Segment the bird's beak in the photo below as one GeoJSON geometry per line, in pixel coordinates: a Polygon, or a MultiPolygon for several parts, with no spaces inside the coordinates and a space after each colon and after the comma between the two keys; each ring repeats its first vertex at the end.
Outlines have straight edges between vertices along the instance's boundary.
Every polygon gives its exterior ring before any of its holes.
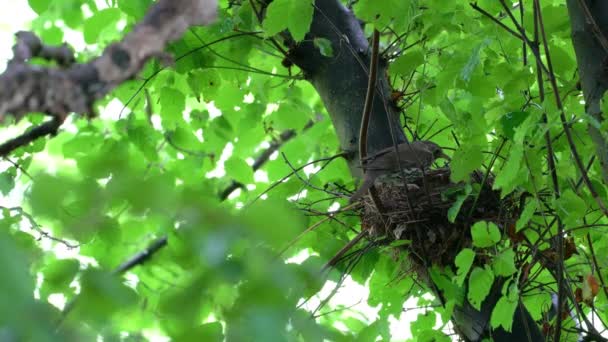
{"type": "Polygon", "coordinates": [[[451,161],[451,159],[448,155],[443,152],[441,152],[438,157],[438,158],[442,158],[448,160],[446,161],[451,161]]]}

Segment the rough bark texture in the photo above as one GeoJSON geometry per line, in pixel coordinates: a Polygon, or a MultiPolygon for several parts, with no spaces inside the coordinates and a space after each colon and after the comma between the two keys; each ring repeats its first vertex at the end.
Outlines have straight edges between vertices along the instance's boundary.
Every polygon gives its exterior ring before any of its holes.
{"type": "MultiPolygon", "coordinates": [[[[347,152],[355,152],[349,163],[353,175],[359,177],[363,175],[359,166],[358,149],[359,133],[368,79],[367,71],[370,61],[370,51],[368,42],[358,21],[351,12],[337,0],[317,1],[311,28],[306,40],[290,52],[290,59],[302,69],[308,79],[317,90],[331,117],[343,150],[347,152]],[[334,53],[332,57],[323,57],[311,41],[315,38],[325,38],[331,40],[334,53]]],[[[368,154],[372,155],[378,151],[393,145],[393,137],[397,144],[405,142],[405,136],[400,126],[397,112],[390,104],[391,91],[385,75],[386,63],[380,62],[376,88],[368,133],[368,154]]]]}
{"type": "MultiPolygon", "coordinates": [[[[580,80],[586,104],[586,112],[601,124],[604,120],[600,102],[608,86],[608,1],[583,0],[567,0],[572,32],[572,39],[576,55],[580,80]]],[[[601,165],[604,183],[608,185],[608,147],[600,129],[589,123],[588,132],[595,145],[598,158],[601,165]]]]}
{"type": "Polygon", "coordinates": [[[109,45],[101,56],[88,63],[72,65],[74,59],[67,47],[45,47],[37,36],[28,32],[17,33],[17,43],[14,48],[14,58],[9,61],[6,71],[0,77],[0,120],[8,113],[17,116],[32,112],[41,112],[63,120],[70,113],[92,114],[92,106],[95,100],[100,99],[125,81],[132,78],[141,70],[148,59],[154,57],[169,57],[163,52],[167,44],[179,38],[190,26],[208,24],[216,18],[217,0],[163,0],[156,3],[148,12],[144,18],[122,41],[109,45]],[[28,63],[32,57],[41,57],[56,61],[60,68],[43,68],[28,63]]]}

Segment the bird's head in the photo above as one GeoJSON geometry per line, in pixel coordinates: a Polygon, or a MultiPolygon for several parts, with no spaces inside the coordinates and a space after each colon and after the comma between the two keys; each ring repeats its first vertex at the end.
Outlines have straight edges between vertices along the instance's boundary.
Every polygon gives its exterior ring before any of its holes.
{"type": "Polygon", "coordinates": [[[423,141],[422,143],[424,144],[426,149],[432,153],[433,157],[433,159],[443,158],[449,161],[452,159],[449,156],[445,154],[440,146],[435,143],[431,141],[423,141]]]}

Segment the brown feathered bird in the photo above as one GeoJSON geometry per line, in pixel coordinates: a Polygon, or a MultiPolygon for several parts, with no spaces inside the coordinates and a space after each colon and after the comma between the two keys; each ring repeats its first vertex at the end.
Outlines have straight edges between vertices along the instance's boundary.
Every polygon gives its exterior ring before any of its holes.
{"type": "MultiPolygon", "coordinates": [[[[374,155],[363,160],[363,167],[365,171],[364,179],[362,184],[359,188],[350,198],[350,202],[353,202],[365,194],[379,176],[399,172],[400,168],[395,153],[394,147],[390,147],[380,151],[374,155]]],[[[438,145],[430,141],[416,141],[409,143],[402,143],[397,146],[399,155],[399,162],[404,170],[418,168],[427,168],[438,158],[450,159],[442,150],[438,145]]]]}

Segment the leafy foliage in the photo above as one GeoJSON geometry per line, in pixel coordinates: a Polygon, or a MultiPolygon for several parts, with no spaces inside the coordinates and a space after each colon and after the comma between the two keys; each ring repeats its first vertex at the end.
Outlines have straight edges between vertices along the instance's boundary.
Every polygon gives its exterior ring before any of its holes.
{"type": "MultiPolygon", "coordinates": [[[[502,200],[520,199],[513,222],[471,221],[472,245],[459,250],[452,270],[429,266],[428,275],[446,300],[441,306],[423,295],[431,291],[412,278],[406,253],[388,253],[387,248],[367,249],[321,275],[320,270],[354,235],[350,228],[359,225],[358,217],[339,214],[324,222],[322,216],[347,202],[328,196],[355,187],[345,160],[327,157],[340,153],[338,138],[317,92],[296,66],[287,67],[275,43],[289,33],[296,43],[312,43],[326,59],[334,57],[336,49],[328,38],[308,36],[315,7],[312,0],[274,0],[267,6],[263,23],[258,1],[221,1],[218,20],[210,27],[194,27],[167,49],[176,59],[172,68],[151,60],[138,78],[121,85],[112,95],[96,104],[99,117],[90,120],[73,115],[57,136],[13,151],[0,177],[3,208],[0,223],[0,264],[4,266],[0,289],[0,340],[140,340],[160,335],[179,341],[259,340],[264,341],[299,340],[373,341],[396,338],[389,321],[403,316],[404,303],[412,297],[423,307],[411,324],[411,334],[419,341],[448,341],[446,324],[455,306],[466,300],[478,310],[494,286],[503,285],[489,323],[494,328],[513,329],[513,315],[521,300],[536,321],[549,320],[550,293],[556,291],[555,278],[546,266],[563,261],[567,286],[584,294],[577,303],[582,313],[608,321],[606,285],[594,279],[608,279],[606,258],[608,239],[602,229],[607,223],[596,201],[608,199],[587,125],[606,126],[586,115],[576,83],[576,57],[571,43],[567,7],[560,1],[543,1],[541,9],[550,38],[546,41],[553,65],[569,126],[598,196],[580,182],[581,172],[571,160],[571,151],[549,83],[538,83],[546,74],[533,68],[533,52],[466,2],[430,0],[359,0],[352,9],[357,18],[382,31],[382,53],[397,103],[408,115],[402,122],[411,139],[430,139],[451,150],[451,181],[464,183],[450,211],[451,222],[470,213],[460,211],[464,202],[476,199],[483,189],[470,181],[475,170],[491,178],[502,200]],[[349,273],[348,281],[368,288],[367,311],[329,300],[344,280],[343,273],[349,273]],[[123,273],[112,271],[165,235],[168,243],[146,262],[123,273]],[[257,156],[289,130],[295,133],[260,169],[252,169],[257,156]],[[217,196],[234,182],[242,186],[224,202],[217,196]],[[556,249],[558,224],[572,242],[556,249]],[[545,136],[549,133],[555,169],[549,169],[545,136]]],[[[85,42],[78,49],[78,61],[89,60],[141,19],[152,0],[95,1],[89,0],[27,1],[38,16],[30,25],[49,44],[85,42]]],[[[477,1],[477,5],[495,17],[504,12],[498,1],[477,1]]],[[[525,15],[522,25],[525,32],[534,32],[532,15],[525,15]]],[[[38,124],[41,117],[32,114],[18,126],[38,124]]],[[[532,2],[523,2],[522,12],[533,13],[532,2]]],[[[505,26],[516,31],[514,22],[501,18],[505,26]]]]}

